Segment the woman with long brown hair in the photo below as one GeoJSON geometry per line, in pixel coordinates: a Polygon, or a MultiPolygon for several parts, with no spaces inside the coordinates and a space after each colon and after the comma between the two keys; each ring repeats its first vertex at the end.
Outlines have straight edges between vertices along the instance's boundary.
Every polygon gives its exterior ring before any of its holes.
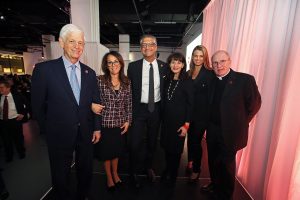
{"type": "Polygon", "coordinates": [[[123,149],[122,150],[124,137],[122,137],[127,131],[132,120],[132,98],[130,80],[124,75],[124,61],[121,55],[115,51],[111,51],[104,56],[102,62],[102,70],[105,74],[98,77],[98,82],[100,93],[101,106],[103,105],[101,113],[102,118],[101,131],[101,137],[95,153],[100,160],[104,160],[104,166],[107,177],[107,187],[109,191],[113,191],[117,185],[121,185],[122,182],[118,174],[118,161],[123,149]]]}
{"type": "Polygon", "coordinates": [[[207,99],[208,91],[208,85],[213,76],[213,72],[210,66],[208,53],[206,48],[202,45],[197,45],[193,50],[191,58],[190,66],[189,75],[193,81],[194,91],[194,106],[190,128],[188,132],[188,160],[189,162],[187,168],[191,170],[190,176],[189,178],[190,182],[194,182],[198,180],[201,170],[202,148],[201,143],[202,139],[207,127],[208,119],[208,103],[207,99]]]}

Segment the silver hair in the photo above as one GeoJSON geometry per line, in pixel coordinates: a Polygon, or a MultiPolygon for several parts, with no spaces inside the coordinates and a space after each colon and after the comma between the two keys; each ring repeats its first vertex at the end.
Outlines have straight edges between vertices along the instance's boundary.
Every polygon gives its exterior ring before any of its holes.
{"type": "Polygon", "coordinates": [[[224,53],[228,58],[230,61],[230,54],[225,50],[219,50],[215,52],[211,57],[211,61],[212,61],[215,55],[219,53],[224,53]]]}
{"type": "Polygon", "coordinates": [[[155,44],[157,44],[157,40],[155,36],[148,34],[143,35],[140,39],[140,44],[142,44],[143,40],[146,38],[153,38],[151,39],[155,40],[155,44]]]}
{"type": "Polygon", "coordinates": [[[66,41],[67,35],[71,33],[82,33],[84,37],[84,33],[82,29],[77,26],[73,24],[67,24],[63,26],[60,32],[59,37],[62,38],[63,41],[66,41]]]}

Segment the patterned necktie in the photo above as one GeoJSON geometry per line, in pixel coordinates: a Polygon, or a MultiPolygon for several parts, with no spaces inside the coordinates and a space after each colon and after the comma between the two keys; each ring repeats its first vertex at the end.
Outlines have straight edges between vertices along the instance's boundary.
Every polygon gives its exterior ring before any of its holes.
{"type": "Polygon", "coordinates": [[[7,97],[6,95],[4,100],[3,107],[3,120],[8,120],[8,102],[7,97]]]}
{"type": "Polygon", "coordinates": [[[150,63],[149,76],[149,89],[148,104],[148,108],[149,112],[153,112],[154,110],[154,76],[153,67],[152,63],[150,63]]]}
{"type": "Polygon", "coordinates": [[[76,100],[78,105],[79,105],[80,93],[80,88],[76,74],[76,65],[71,65],[70,81],[71,87],[76,100]]]}

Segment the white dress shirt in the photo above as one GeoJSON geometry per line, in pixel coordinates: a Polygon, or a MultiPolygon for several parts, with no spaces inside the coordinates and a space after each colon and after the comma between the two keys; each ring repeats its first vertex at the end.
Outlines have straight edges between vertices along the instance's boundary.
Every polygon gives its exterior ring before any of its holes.
{"type": "MultiPolygon", "coordinates": [[[[149,78],[150,62],[149,62],[144,59],[143,58],[142,81],[142,90],[141,99],[141,103],[148,103],[149,89],[149,78]]],[[[154,75],[154,102],[157,102],[161,100],[160,93],[160,78],[157,60],[155,59],[152,63],[154,75]]]]}
{"type": "MultiPolygon", "coordinates": [[[[65,56],[62,56],[64,64],[67,74],[69,81],[70,83],[70,78],[71,68],[72,70],[71,65],[73,65],[70,61],[65,58],[65,56]]],[[[79,85],[80,89],[81,87],[81,69],[79,61],[75,63],[76,66],[75,71],[79,85]]]]}
{"type": "Polygon", "coordinates": [[[0,116],[3,121],[3,107],[5,96],[7,96],[8,104],[8,119],[13,119],[17,117],[18,115],[16,108],[16,106],[13,98],[11,93],[7,94],[9,95],[3,95],[1,96],[0,109],[1,114],[0,115],[0,116]]]}

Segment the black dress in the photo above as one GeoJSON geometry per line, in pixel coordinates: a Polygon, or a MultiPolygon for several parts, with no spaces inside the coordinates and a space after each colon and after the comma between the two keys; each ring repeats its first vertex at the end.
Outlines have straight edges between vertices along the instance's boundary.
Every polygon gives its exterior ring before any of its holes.
{"type": "Polygon", "coordinates": [[[166,82],[164,90],[164,95],[163,116],[161,136],[161,145],[166,152],[172,154],[181,154],[183,151],[185,137],[180,137],[178,130],[181,126],[183,126],[185,122],[190,122],[193,106],[193,84],[191,78],[186,80],[170,80],[166,82]]]}

